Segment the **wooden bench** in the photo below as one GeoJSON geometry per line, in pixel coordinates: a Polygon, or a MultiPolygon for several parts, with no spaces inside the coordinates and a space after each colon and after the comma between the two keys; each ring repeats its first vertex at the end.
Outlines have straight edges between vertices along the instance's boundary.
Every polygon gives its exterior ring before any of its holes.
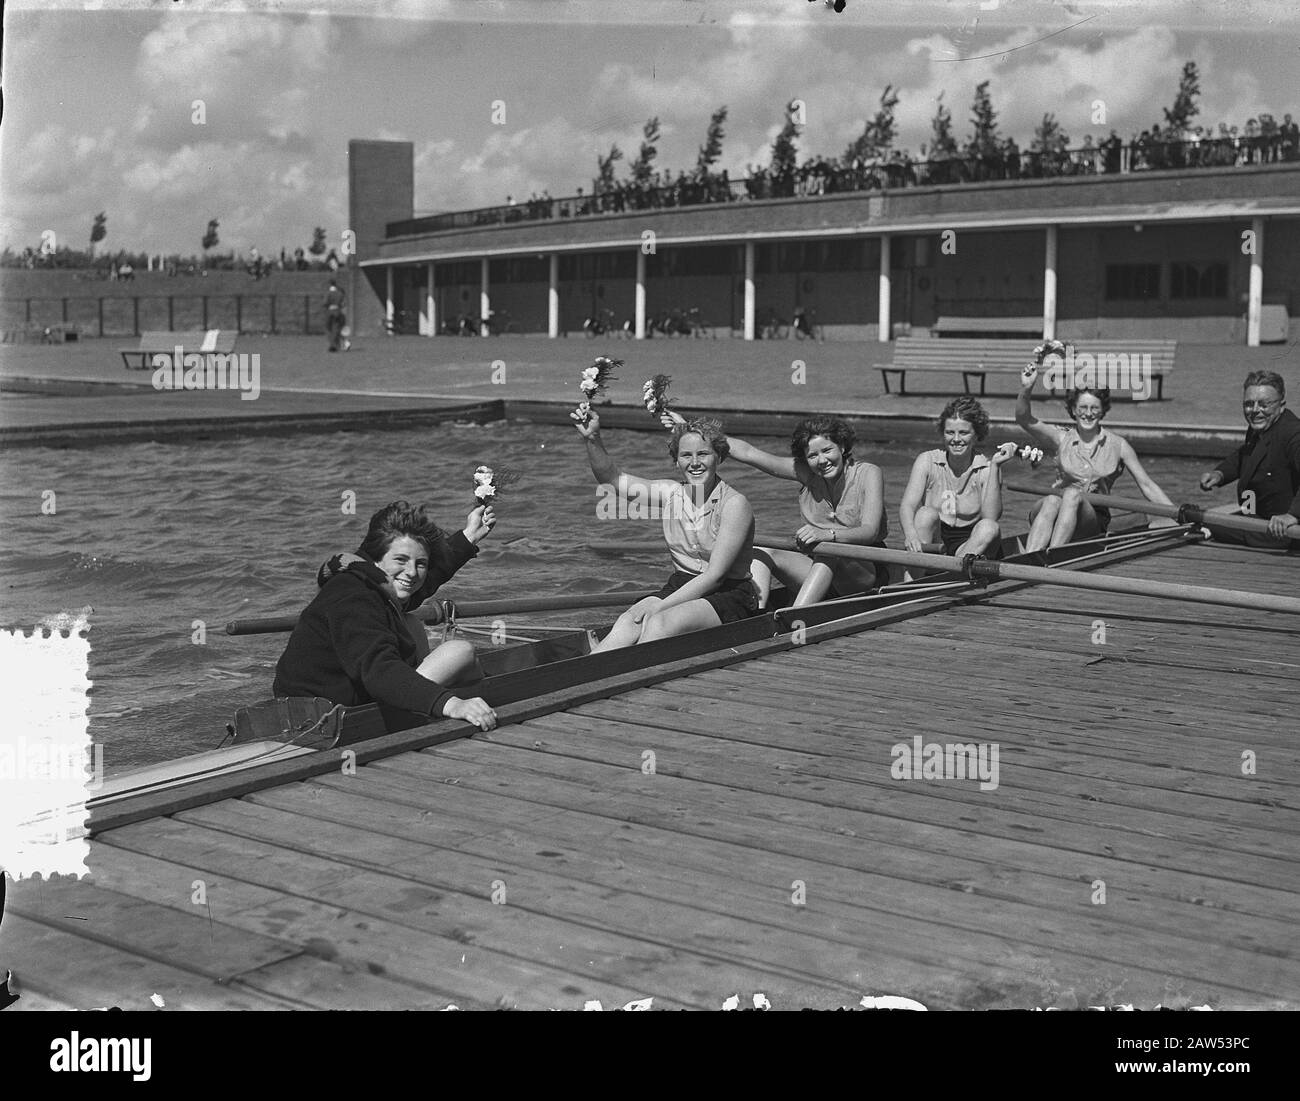
{"type": "Polygon", "coordinates": [[[159,354],[173,356],[178,345],[185,353],[200,353],[205,355],[228,354],[233,352],[237,334],[219,330],[177,332],[163,331],[147,331],[142,334],[137,348],[119,349],[126,368],[149,369],[152,365],[152,357],[159,354]],[[138,357],[138,363],[132,363],[132,357],[138,357]]]}
{"type": "Polygon", "coordinates": [[[962,317],[940,316],[930,329],[933,336],[947,338],[1001,338],[1010,339],[1021,337],[1040,339],[1043,328],[1043,317],[962,317]]]}
{"type": "MultiPolygon", "coordinates": [[[[890,364],[874,364],[881,372],[886,394],[890,394],[890,374],[897,374],[899,382],[898,393],[905,396],[907,373],[962,373],[965,393],[972,394],[971,381],[979,379],[978,396],[986,396],[986,380],[989,375],[1009,375],[1019,377],[1041,339],[998,340],[994,339],[933,339],[904,337],[896,340],[894,359],[890,364]]],[[[1156,400],[1163,400],[1163,379],[1173,371],[1177,342],[1164,340],[1117,339],[1073,342],[1076,354],[1092,354],[1099,372],[1109,363],[1117,365],[1115,355],[1150,356],[1149,378],[1156,384],[1156,400]]],[[[1117,397],[1126,391],[1118,390],[1117,397]]]]}

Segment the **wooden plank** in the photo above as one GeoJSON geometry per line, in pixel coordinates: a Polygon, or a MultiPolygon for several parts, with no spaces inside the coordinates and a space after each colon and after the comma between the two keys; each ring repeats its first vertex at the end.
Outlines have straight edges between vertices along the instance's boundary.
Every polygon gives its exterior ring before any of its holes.
{"type": "Polygon", "coordinates": [[[6,911],[84,940],[190,971],[223,984],[241,972],[296,955],[299,947],[267,936],[255,936],[208,918],[197,906],[182,911],[104,888],[89,880],[55,876],[48,882],[26,879],[12,885],[6,911]]]}
{"type": "MultiPolygon", "coordinates": [[[[892,935],[904,942],[910,942],[913,952],[918,947],[918,936],[928,952],[938,951],[942,956],[944,944],[950,931],[945,929],[919,930],[914,926],[907,930],[899,930],[894,916],[887,913],[883,928],[875,928],[872,923],[878,919],[859,914],[853,918],[851,928],[861,930],[869,943],[881,946],[880,951],[891,958],[907,958],[906,944],[889,945],[888,940],[892,935]]],[[[398,777],[397,763],[384,770],[393,772],[395,785],[409,788],[409,797],[412,807],[429,806],[439,815],[446,813],[439,792],[430,797],[428,785],[408,784],[409,777],[398,777]]],[[[1007,917],[1005,904],[997,904],[993,919],[997,927],[992,934],[993,944],[986,939],[969,950],[986,962],[1006,949],[1005,943],[1000,950],[997,943],[1006,925],[1007,917]]],[[[639,876],[641,865],[639,838],[624,837],[625,845],[621,859],[632,864],[639,876]]],[[[945,924],[950,923],[952,903],[947,900],[951,898],[950,891],[935,892],[944,896],[930,916],[931,920],[942,920],[945,924]]],[[[809,882],[816,882],[820,891],[832,890],[840,891],[842,896],[851,891],[852,887],[844,887],[841,892],[842,878],[837,870],[828,885],[826,878],[813,875],[809,882]]],[[[413,813],[406,821],[393,821],[391,828],[403,837],[420,828],[420,822],[413,813]]],[[[340,801],[336,799],[318,800],[307,803],[310,808],[325,808],[332,815],[339,813],[340,801]]],[[[717,863],[711,863],[715,880],[711,890],[715,892],[725,890],[725,884],[730,878],[730,872],[725,876],[716,876],[717,863]]],[[[768,886],[774,896],[788,891],[789,880],[778,879],[768,886]]],[[[392,809],[401,801],[386,792],[382,812],[392,814],[392,809]]],[[[663,928],[668,917],[657,905],[654,909],[656,930],[663,928]]],[[[1034,951],[1018,940],[1012,950],[1021,954],[1020,959],[1024,965],[1024,953],[1034,951]]],[[[673,843],[674,851],[683,852],[691,846],[683,844],[684,839],[679,838],[673,843]]],[[[351,812],[357,815],[356,821],[371,821],[368,810],[351,812]]],[[[1056,957],[1060,956],[1059,945],[1053,942],[1044,947],[1056,957]]],[[[798,865],[796,874],[809,874],[814,871],[806,864],[798,865]]],[[[343,797],[345,804],[356,798],[349,793],[343,797]]],[[[615,801],[622,803],[628,798],[621,793],[615,801]]],[[[266,799],[277,793],[264,793],[257,798],[266,799]]],[[[489,834],[483,838],[485,845],[492,840],[489,834]]],[[[1035,924],[1041,924],[1042,919],[1040,914],[1035,920],[1035,924]]],[[[512,785],[512,792],[519,792],[518,785],[512,785]]],[[[1095,961],[1087,966],[1096,971],[1095,961]]],[[[549,823],[552,819],[547,815],[542,821],[549,823]]],[[[976,934],[962,933],[962,938],[976,934]]],[[[592,792],[584,792],[589,800],[592,792]]],[[[1081,906],[1083,896],[1080,892],[1079,897],[1081,906]]],[[[337,780],[331,780],[330,784],[338,784],[337,780]]],[[[533,836],[530,828],[528,836],[533,836]]],[[[688,928],[694,928],[693,922],[688,928]]]]}
{"type": "Polygon", "coordinates": [[[258,1010],[292,1008],[289,1002],[233,986],[224,986],[195,973],[84,938],[16,914],[5,913],[4,953],[7,963],[24,989],[80,1008],[119,1007],[125,1010],[155,1010],[151,995],[159,993],[170,1010],[254,1009],[258,1010]]]}

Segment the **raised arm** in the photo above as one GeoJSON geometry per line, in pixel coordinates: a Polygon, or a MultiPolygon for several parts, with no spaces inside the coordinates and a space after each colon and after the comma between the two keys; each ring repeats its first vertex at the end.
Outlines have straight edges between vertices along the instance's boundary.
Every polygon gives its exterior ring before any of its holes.
{"type": "Polygon", "coordinates": [[[588,459],[597,482],[602,486],[615,486],[620,494],[627,495],[633,488],[640,494],[644,494],[646,502],[657,503],[661,492],[662,480],[643,479],[623,471],[608,453],[601,437],[599,416],[592,410],[587,421],[583,423],[576,413],[571,415],[575,421],[575,427],[585,441],[588,459]]]}
{"type": "Polygon", "coordinates": [[[751,506],[743,495],[737,494],[729,498],[724,507],[716,540],[705,571],[692,579],[663,600],[656,608],[657,612],[706,596],[717,590],[733,566],[739,554],[753,540],[755,522],[751,506]]]}
{"type": "Polygon", "coordinates": [[[1038,367],[1031,363],[1023,371],[1021,377],[1022,385],[1017,397],[1015,416],[1017,424],[1028,433],[1055,450],[1059,448],[1060,429],[1040,421],[1032,414],[1032,391],[1038,377],[1038,367]]]}
{"type": "MultiPolygon", "coordinates": [[[[772,454],[734,436],[727,436],[727,440],[731,457],[773,476],[802,482],[796,462],[793,458],[772,454]]],[[[685,418],[670,410],[666,410],[660,418],[665,427],[671,429],[678,425],[686,423],[685,418]]]]}

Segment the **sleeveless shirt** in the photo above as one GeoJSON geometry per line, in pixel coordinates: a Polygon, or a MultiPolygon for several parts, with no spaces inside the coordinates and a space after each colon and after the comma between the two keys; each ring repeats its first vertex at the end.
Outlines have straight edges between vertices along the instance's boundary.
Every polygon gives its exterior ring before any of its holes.
{"type": "Polygon", "coordinates": [[[1125,469],[1121,453],[1122,437],[1103,430],[1090,446],[1080,440],[1077,428],[1061,429],[1056,457],[1058,476],[1052,488],[1080,487],[1087,492],[1109,493],[1113,484],[1125,469]]]}
{"type": "MultiPolygon", "coordinates": [[[[698,509],[693,502],[693,495],[685,483],[675,483],[661,498],[663,533],[676,570],[696,575],[703,573],[706,569],[719,532],[723,511],[728,501],[739,493],[720,479],[709,497],[698,509]]],[[[743,548],[726,575],[728,580],[743,580],[749,577],[752,557],[752,544],[743,548]]]]}
{"type": "Polygon", "coordinates": [[[924,454],[931,460],[927,466],[924,504],[939,512],[941,521],[953,527],[966,527],[974,525],[980,518],[982,497],[990,465],[989,457],[976,454],[966,472],[959,476],[952,471],[946,449],[935,449],[924,454]]]}
{"type": "MultiPolygon", "coordinates": [[[[838,505],[832,505],[825,479],[814,473],[808,482],[802,483],[799,498],[800,511],[807,523],[820,527],[842,526],[847,527],[863,526],[868,496],[868,464],[854,461],[845,467],[843,490],[838,505]]],[[[877,540],[882,544],[888,533],[887,516],[883,510],[877,540]]]]}

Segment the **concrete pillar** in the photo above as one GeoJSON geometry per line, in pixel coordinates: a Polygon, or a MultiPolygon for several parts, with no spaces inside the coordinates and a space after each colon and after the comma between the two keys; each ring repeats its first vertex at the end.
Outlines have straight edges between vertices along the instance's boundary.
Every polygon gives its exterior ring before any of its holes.
{"type": "Polygon", "coordinates": [[[553,339],[559,337],[560,325],[559,266],[559,258],[557,253],[551,253],[549,260],[548,317],[548,337],[553,339]]]}
{"type": "Polygon", "coordinates": [[[891,279],[890,266],[891,236],[883,233],[880,246],[881,252],[878,297],[878,341],[889,342],[891,338],[891,279]]]}
{"type": "Polygon", "coordinates": [[[635,339],[640,340],[645,338],[646,324],[646,253],[638,248],[636,256],[635,317],[634,327],[635,331],[635,339]]]}
{"type": "Polygon", "coordinates": [[[1050,224],[1046,226],[1043,313],[1043,340],[1056,340],[1058,244],[1058,225],[1050,224]]]}
{"type": "Polygon", "coordinates": [[[480,335],[489,335],[488,319],[490,314],[489,273],[489,260],[485,257],[480,260],[480,303],[479,307],[480,327],[480,335]]]}
{"type": "Polygon", "coordinates": [[[425,328],[425,335],[432,337],[438,335],[438,325],[435,290],[435,266],[433,262],[428,262],[426,266],[426,303],[425,316],[423,320],[425,328]]]}
{"type": "Polygon", "coordinates": [[[756,247],[753,241],[749,241],[744,244],[744,296],[743,331],[745,341],[751,341],[755,339],[755,315],[756,311],[755,296],[755,257],[756,247]]]}
{"type": "Polygon", "coordinates": [[[1250,266],[1247,313],[1247,345],[1251,347],[1259,347],[1262,305],[1263,272],[1262,259],[1264,240],[1264,218],[1257,217],[1252,220],[1252,231],[1254,239],[1254,250],[1250,257],[1250,266]]]}
{"type": "Polygon", "coordinates": [[[395,314],[394,291],[394,265],[385,266],[386,284],[385,315],[387,330],[392,333],[395,314]]]}

